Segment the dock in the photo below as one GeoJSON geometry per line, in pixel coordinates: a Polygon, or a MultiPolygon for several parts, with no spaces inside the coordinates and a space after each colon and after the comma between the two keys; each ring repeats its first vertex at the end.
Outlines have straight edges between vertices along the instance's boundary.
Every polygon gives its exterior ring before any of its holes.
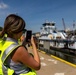
{"type": "MultiPolygon", "coordinates": [[[[76,68],[75,64],[73,64],[64,60],[57,57],[53,55],[47,54],[43,51],[39,50],[38,50],[41,62],[41,69],[39,71],[35,71],[37,72],[37,75],[76,75],[76,68]]],[[[30,49],[33,49],[29,47],[29,51],[31,52],[32,50],[30,49]]]]}

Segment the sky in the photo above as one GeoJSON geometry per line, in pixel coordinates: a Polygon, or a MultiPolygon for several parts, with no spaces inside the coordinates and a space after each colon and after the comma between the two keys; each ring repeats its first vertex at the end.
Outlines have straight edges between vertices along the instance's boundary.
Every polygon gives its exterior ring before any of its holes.
{"type": "Polygon", "coordinates": [[[40,32],[40,28],[43,26],[41,25],[47,21],[49,22],[53,22],[57,23],[55,25],[58,30],[63,29],[64,29],[62,18],[64,18],[64,21],[66,28],[71,29],[74,29],[75,27],[73,28],[73,22],[75,25],[76,19],[76,0],[0,0],[0,26],[2,26],[3,28],[4,22],[4,21],[7,16],[8,15],[13,13],[18,15],[20,16],[25,20],[26,24],[26,29],[32,30],[34,32],[40,32]]]}

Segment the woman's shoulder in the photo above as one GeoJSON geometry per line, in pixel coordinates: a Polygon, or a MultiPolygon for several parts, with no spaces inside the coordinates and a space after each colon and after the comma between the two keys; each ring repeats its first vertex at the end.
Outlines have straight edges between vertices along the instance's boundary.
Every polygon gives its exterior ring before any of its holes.
{"type": "Polygon", "coordinates": [[[15,50],[16,51],[12,53],[12,59],[15,61],[19,61],[21,58],[26,57],[26,56],[28,53],[26,49],[24,48],[26,47],[20,46],[15,50]]]}
{"type": "Polygon", "coordinates": [[[16,50],[17,53],[22,53],[27,51],[27,49],[23,46],[19,46],[16,50]]]}

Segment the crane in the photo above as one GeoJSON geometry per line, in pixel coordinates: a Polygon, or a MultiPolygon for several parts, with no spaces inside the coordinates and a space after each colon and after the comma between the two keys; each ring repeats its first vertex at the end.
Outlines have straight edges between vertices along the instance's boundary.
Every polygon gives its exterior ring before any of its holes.
{"type": "Polygon", "coordinates": [[[65,32],[66,30],[66,26],[65,25],[64,18],[62,18],[63,25],[64,27],[65,32]]]}
{"type": "Polygon", "coordinates": [[[75,20],[73,20],[73,27],[75,30],[75,20]]]}

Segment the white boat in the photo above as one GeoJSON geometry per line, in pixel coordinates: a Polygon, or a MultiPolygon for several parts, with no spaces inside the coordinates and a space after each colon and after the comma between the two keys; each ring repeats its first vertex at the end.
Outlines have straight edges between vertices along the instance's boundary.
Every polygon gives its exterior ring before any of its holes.
{"type": "MultiPolygon", "coordinates": [[[[56,25],[55,27],[55,22],[46,22],[42,24],[43,26],[41,28],[40,35],[42,35],[38,38],[40,39],[44,40],[42,39],[46,40],[50,40],[55,39],[53,40],[60,39],[66,39],[67,36],[65,32],[63,31],[61,31],[57,30],[56,25]]],[[[58,47],[64,47],[64,43],[59,43],[55,45],[58,47]]],[[[51,41],[50,46],[55,46],[54,42],[52,42],[51,41]]],[[[44,42],[44,41],[40,41],[42,45],[44,42]]]]}
{"type": "Polygon", "coordinates": [[[72,49],[76,49],[76,36],[74,35],[73,34],[70,38],[70,40],[74,42],[71,42],[68,44],[68,48],[72,49]]]}

